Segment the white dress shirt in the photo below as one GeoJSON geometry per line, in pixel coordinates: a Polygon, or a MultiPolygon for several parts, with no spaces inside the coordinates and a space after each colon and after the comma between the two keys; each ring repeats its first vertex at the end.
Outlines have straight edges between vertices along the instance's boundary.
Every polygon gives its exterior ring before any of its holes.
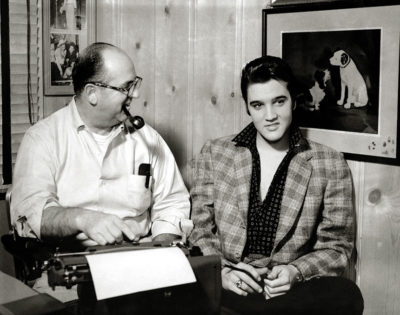
{"type": "Polygon", "coordinates": [[[129,223],[136,236],[144,237],[151,231],[153,237],[163,233],[171,233],[181,235],[180,221],[188,219],[190,211],[189,196],[172,153],[163,139],[154,129],[147,125],[131,134],[126,133],[122,124],[112,131],[106,151],[102,150],[95,138],[85,125],[80,117],[73,98],[70,104],[30,128],[26,133],[19,149],[14,172],[11,211],[12,220],[20,236],[39,237],[43,209],[54,206],[67,207],[77,207],[114,214],[122,218],[130,218],[129,223]],[[146,176],[138,175],[139,165],[150,163],[150,176],[146,187],[146,176]],[[21,218],[26,217],[26,223],[22,222],[21,218]]]}

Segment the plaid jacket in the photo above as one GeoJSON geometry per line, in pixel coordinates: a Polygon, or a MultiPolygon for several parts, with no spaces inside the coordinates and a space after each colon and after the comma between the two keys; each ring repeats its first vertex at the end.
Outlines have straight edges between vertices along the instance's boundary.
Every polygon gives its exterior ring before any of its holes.
{"type": "Polygon", "coordinates": [[[194,184],[191,191],[192,203],[192,216],[195,226],[190,238],[191,242],[200,247],[205,255],[217,254],[230,261],[237,262],[242,260],[255,266],[272,266],[280,264],[294,264],[306,280],[316,276],[341,275],[347,265],[353,248],[354,238],[352,188],[351,173],[342,154],[320,144],[310,141],[308,149],[296,155],[290,163],[282,201],[280,218],[273,249],[270,257],[264,257],[254,260],[242,257],[247,235],[247,220],[252,162],[251,152],[246,148],[235,145],[232,136],[209,141],[204,146],[195,161],[194,184]]]}

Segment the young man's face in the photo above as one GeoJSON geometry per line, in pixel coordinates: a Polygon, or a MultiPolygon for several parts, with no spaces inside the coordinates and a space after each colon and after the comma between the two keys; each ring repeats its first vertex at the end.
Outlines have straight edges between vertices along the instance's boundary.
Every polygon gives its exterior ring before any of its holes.
{"type": "Polygon", "coordinates": [[[248,85],[248,101],[247,105],[249,113],[258,132],[268,143],[276,143],[282,141],[287,141],[288,137],[288,130],[292,122],[292,100],[289,92],[287,88],[287,83],[282,81],[272,80],[264,83],[256,83],[248,85]]]}

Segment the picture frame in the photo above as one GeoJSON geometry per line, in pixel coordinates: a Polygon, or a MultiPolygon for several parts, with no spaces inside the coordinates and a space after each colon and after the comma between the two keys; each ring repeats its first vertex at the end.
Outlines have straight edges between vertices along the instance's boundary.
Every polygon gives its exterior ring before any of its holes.
{"type": "Polygon", "coordinates": [[[317,142],[327,145],[341,152],[349,159],[400,165],[398,113],[399,106],[400,20],[400,5],[393,1],[382,1],[339,1],[271,7],[262,10],[262,54],[278,56],[288,62],[292,69],[298,84],[296,103],[295,118],[306,137],[317,142]]]}
{"type": "Polygon", "coordinates": [[[72,81],[72,71],[75,61],[78,56],[80,51],[95,41],[95,4],[93,0],[43,0],[43,7],[43,82],[44,94],[48,96],[65,95],[74,95],[72,81]]]}

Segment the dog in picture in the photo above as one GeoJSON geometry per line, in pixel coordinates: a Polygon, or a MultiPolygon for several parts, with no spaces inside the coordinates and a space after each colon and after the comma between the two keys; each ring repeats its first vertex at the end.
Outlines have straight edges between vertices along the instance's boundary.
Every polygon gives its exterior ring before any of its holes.
{"type": "Polygon", "coordinates": [[[309,91],[312,99],[310,103],[310,109],[311,111],[320,109],[320,103],[324,98],[326,94],[325,91],[327,81],[331,78],[329,69],[324,69],[326,70],[316,70],[315,74],[314,75],[315,81],[314,85],[309,91]]]}
{"type": "Polygon", "coordinates": [[[336,102],[340,106],[344,104],[344,108],[349,109],[352,104],[356,107],[362,107],[367,105],[368,101],[368,97],[366,84],[364,79],[350,55],[343,50],[337,50],[329,60],[331,65],[340,67],[341,95],[340,99],[336,102]],[[346,87],[347,89],[347,98],[346,102],[344,102],[346,87]]]}

